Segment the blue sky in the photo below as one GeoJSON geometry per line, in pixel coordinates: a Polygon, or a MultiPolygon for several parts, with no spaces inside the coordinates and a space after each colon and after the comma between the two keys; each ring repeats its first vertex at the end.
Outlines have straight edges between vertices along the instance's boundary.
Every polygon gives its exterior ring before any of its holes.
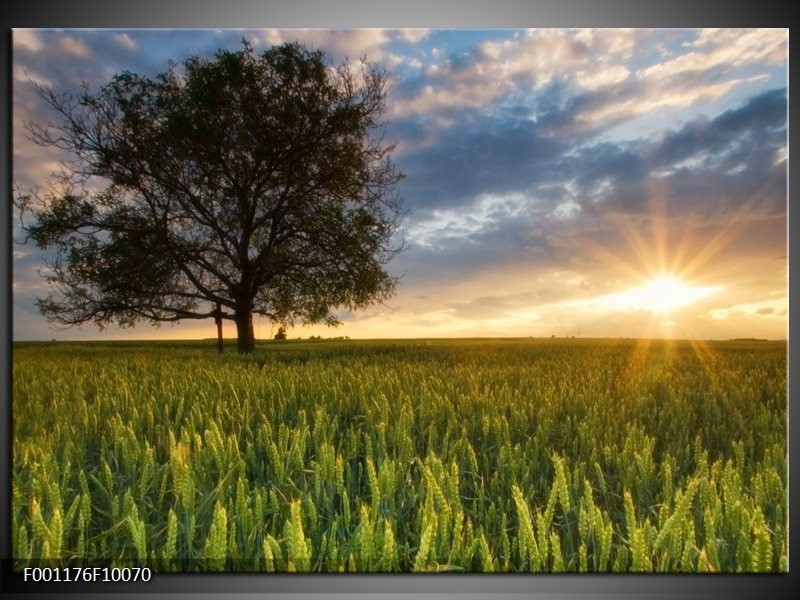
{"type": "MultiPolygon", "coordinates": [[[[63,155],[27,141],[22,122],[52,119],[34,93],[29,79],[57,89],[77,89],[83,81],[96,88],[122,69],[154,75],[193,54],[210,55],[219,48],[239,49],[245,37],[258,49],[294,39],[325,51],[332,62],[363,57],[386,65],[391,75],[385,135],[398,143],[393,159],[406,176],[399,189],[409,212],[401,230],[410,247],[390,264],[390,272],[403,275],[394,300],[357,313],[342,312],[340,330],[295,327],[289,337],[317,334],[357,337],[528,336],[786,337],[787,316],[787,30],[562,30],[362,30],[14,30],[14,179],[21,189],[46,188],[63,155]]],[[[145,323],[132,330],[51,329],[34,308],[33,299],[46,293],[40,253],[29,245],[14,246],[14,339],[110,339],[122,337],[211,337],[214,323],[191,322],[154,329],[145,323]]],[[[257,322],[257,336],[268,337],[274,330],[268,322],[257,322]]]]}

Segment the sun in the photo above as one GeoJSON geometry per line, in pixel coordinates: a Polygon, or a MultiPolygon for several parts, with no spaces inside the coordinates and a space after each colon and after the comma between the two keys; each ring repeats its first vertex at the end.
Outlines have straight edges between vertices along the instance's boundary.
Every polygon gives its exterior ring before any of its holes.
{"type": "Polygon", "coordinates": [[[722,286],[699,286],[688,283],[675,276],[660,274],[653,277],[641,285],[629,289],[621,293],[609,295],[605,298],[606,304],[618,310],[646,311],[658,314],[667,314],[723,290],[722,286]]]}

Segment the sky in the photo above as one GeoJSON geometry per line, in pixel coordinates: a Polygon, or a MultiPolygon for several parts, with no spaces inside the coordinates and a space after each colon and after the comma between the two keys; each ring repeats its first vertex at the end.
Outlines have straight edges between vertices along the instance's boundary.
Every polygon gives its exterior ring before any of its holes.
{"type": "MultiPolygon", "coordinates": [[[[337,310],[342,327],[294,326],[288,337],[412,338],[433,337],[655,337],[699,339],[759,338],[786,339],[788,319],[788,140],[788,29],[427,30],[423,29],[299,30],[15,30],[13,34],[13,178],[18,190],[46,189],[66,155],[36,145],[25,136],[24,121],[43,123],[54,118],[34,93],[32,82],[58,90],[79,90],[84,81],[95,90],[123,69],[153,76],[193,55],[210,56],[219,49],[240,49],[243,37],[258,51],[289,40],[323,50],[331,62],[364,58],[388,67],[390,81],[384,135],[397,144],[392,158],[405,177],[398,188],[407,211],[399,231],[409,247],[388,264],[389,273],[400,277],[396,295],[390,301],[356,312],[337,310]]],[[[156,328],[144,322],[132,329],[54,328],[38,313],[33,301],[47,294],[44,254],[30,244],[13,244],[13,335],[15,340],[167,338],[207,338],[216,335],[213,321],[188,321],[156,328]]],[[[278,328],[264,319],[255,320],[256,338],[270,338],[278,328]]],[[[235,327],[226,322],[225,336],[235,337],[235,327]]],[[[25,236],[15,227],[16,242],[25,236]]]]}

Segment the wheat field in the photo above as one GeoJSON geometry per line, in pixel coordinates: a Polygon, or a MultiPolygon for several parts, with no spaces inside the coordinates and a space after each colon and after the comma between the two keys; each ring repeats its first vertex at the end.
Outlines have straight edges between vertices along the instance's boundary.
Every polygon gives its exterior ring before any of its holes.
{"type": "Polygon", "coordinates": [[[787,343],[751,341],[711,342],[562,339],[500,340],[310,341],[260,342],[254,355],[216,354],[212,342],[16,343],[13,348],[12,534],[15,565],[147,565],[155,571],[402,572],[778,572],[787,570],[787,343]]]}

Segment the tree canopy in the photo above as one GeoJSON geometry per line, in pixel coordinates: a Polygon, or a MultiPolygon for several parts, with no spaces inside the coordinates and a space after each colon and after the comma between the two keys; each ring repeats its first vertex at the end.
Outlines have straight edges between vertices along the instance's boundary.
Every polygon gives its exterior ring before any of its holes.
{"type": "Polygon", "coordinates": [[[153,77],[123,71],[94,93],[86,84],[78,94],[37,87],[38,95],[59,115],[56,124],[27,123],[28,135],[39,144],[58,147],[72,155],[70,170],[53,192],[20,194],[16,199],[29,237],[38,247],[56,249],[48,268],[51,293],[37,302],[42,313],[55,323],[131,326],[140,321],[158,322],[219,317],[236,322],[239,352],[250,352],[254,345],[252,314],[261,314],[278,324],[337,322],[332,311],[337,308],[358,309],[390,298],[398,281],[384,267],[402,247],[396,234],[403,207],[396,187],[402,176],[389,158],[394,145],[385,142],[381,131],[387,88],[387,71],[366,61],[329,65],[323,52],[289,42],[257,54],[246,41],[240,51],[220,50],[211,58],[192,57],[153,77]]]}

